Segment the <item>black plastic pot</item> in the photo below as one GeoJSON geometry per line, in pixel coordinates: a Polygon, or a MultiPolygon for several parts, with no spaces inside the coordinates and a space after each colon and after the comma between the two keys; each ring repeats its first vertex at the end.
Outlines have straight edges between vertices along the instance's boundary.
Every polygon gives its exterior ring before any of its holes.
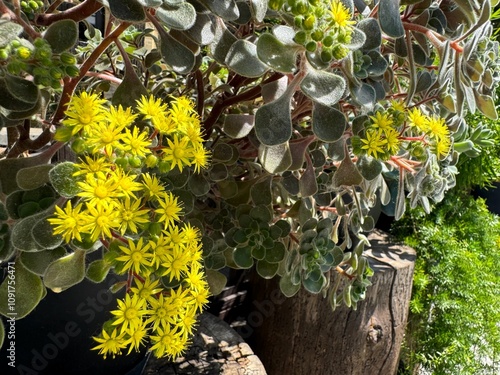
{"type": "Polygon", "coordinates": [[[100,284],[95,284],[86,280],[79,284],[72,287],[61,293],[54,293],[50,291],[31,314],[22,319],[15,321],[14,330],[10,331],[10,322],[4,319],[7,333],[12,332],[16,335],[12,340],[7,336],[0,352],[1,363],[0,374],[47,375],[126,375],[135,368],[139,368],[134,374],[140,374],[141,361],[145,358],[145,352],[118,356],[114,359],[109,355],[105,361],[95,350],[89,350],[97,344],[91,337],[99,334],[103,323],[111,317],[110,310],[116,309],[116,296],[109,291],[109,286],[118,281],[117,276],[110,275],[106,281],[100,284]]]}
{"type": "Polygon", "coordinates": [[[473,192],[476,197],[481,197],[485,199],[489,210],[495,214],[500,215],[500,181],[492,185],[494,186],[486,189],[478,189],[473,192]]]}

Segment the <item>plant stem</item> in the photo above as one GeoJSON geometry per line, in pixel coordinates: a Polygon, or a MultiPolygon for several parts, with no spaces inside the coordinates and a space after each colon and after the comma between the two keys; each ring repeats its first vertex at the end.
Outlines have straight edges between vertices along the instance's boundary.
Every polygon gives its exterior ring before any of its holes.
{"type": "MultiPolygon", "coordinates": [[[[403,27],[404,25],[405,30],[410,30],[425,34],[429,40],[436,48],[441,49],[444,42],[449,39],[426,27],[421,25],[408,22],[403,22],[403,27]]],[[[456,52],[461,53],[463,52],[463,47],[459,45],[456,41],[450,41],[450,47],[453,48],[456,52]]]]}
{"type": "Polygon", "coordinates": [[[82,21],[89,17],[104,6],[96,0],[87,0],[79,4],[64,11],[56,13],[43,13],[38,15],[35,19],[35,24],[42,26],[48,26],[57,21],[62,20],[70,19],[76,22],[82,21]]]}

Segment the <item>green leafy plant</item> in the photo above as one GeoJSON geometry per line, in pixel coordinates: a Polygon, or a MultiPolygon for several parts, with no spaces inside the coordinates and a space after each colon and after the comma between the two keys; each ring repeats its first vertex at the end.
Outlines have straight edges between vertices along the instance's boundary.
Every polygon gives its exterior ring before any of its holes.
{"type": "Polygon", "coordinates": [[[498,216],[489,212],[484,202],[465,194],[450,194],[444,201],[435,207],[431,215],[426,215],[420,210],[413,211],[394,226],[393,231],[398,237],[418,250],[410,312],[409,322],[406,333],[406,343],[402,357],[407,368],[413,373],[417,368],[437,374],[453,373],[468,374],[483,374],[498,372],[498,355],[500,347],[500,333],[498,325],[500,314],[497,289],[498,281],[497,265],[499,260],[498,244],[500,239],[500,224],[498,216]]]}
{"type": "MultiPolygon", "coordinates": [[[[95,281],[102,279],[102,271],[125,272],[121,261],[133,250],[142,249],[143,264],[137,268],[162,280],[162,299],[177,293],[173,280],[184,280],[191,269],[183,269],[170,280],[159,250],[153,245],[168,228],[157,224],[168,210],[165,202],[182,201],[183,221],[199,231],[204,271],[212,294],[219,293],[226,281],[221,268],[255,268],[263,278],[279,277],[282,293],[291,297],[301,288],[328,297],[333,310],[342,302],[354,309],[370,284],[371,269],[362,253],[369,244],[366,234],[374,228],[378,207],[400,219],[407,208],[421,205],[428,212],[455,183],[459,155],[471,151],[485,133],[471,133],[463,116],[477,110],[495,120],[494,92],[498,82],[498,43],[491,40],[491,1],[444,3],[427,1],[398,2],[383,0],[375,4],[349,0],[244,0],[120,0],[85,0],[66,10],[58,10],[59,1],[18,5],[18,1],[0,1],[0,40],[1,56],[0,124],[9,130],[10,146],[0,164],[0,177],[4,217],[0,257],[21,264],[26,252],[44,258],[47,270],[26,270],[26,284],[60,290],[89,276],[95,281]],[[115,207],[107,202],[113,182],[128,180],[126,187],[111,196],[118,206],[130,197],[130,210],[145,210],[125,228],[114,221],[115,207]],[[173,197],[150,202],[147,191],[136,187],[155,177],[173,197]],[[49,269],[69,259],[75,266],[64,285],[54,285],[49,269]],[[84,20],[103,7],[110,16],[102,34],[84,20]],[[54,155],[68,143],[81,160],[48,164],[54,155]],[[55,236],[40,243],[33,230],[45,230],[51,222],[55,236]],[[87,266],[85,254],[100,246],[103,259],[87,266]],[[76,45],[78,23],[86,24],[86,41],[76,45]],[[42,126],[42,134],[32,141],[29,135],[33,126],[42,126]],[[88,217],[105,212],[104,219],[87,224],[88,217]],[[109,164],[100,175],[100,157],[109,164]],[[194,117],[199,123],[196,131],[188,126],[194,117]],[[193,102],[189,115],[180,110],[193,102]],[[65,215],[80,223],[71,227],[65,215]],[[139,244],[138,235],[149,240],[139,244]]],[[[115,317],[98,339],[102,353],[120,354],[122,348],[110,343],[139,321],[153,323],[150,338],[158,337],[157,327],[134,298],[133,281],[144,277],[129,273],[122,310],[133,305],[137,319],[127,325],[115,317]]],[[[30,297],[24,316],[44,297],[38,292],[30,297]]],[[[173,353],[165,342],[160,354],[173,353]]]]}

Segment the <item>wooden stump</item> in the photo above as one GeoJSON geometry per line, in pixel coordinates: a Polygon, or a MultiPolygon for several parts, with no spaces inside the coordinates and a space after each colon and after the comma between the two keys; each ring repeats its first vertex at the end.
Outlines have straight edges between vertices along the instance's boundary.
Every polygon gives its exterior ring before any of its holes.
{"type": "Polygon", "coordinates": [[[187,354],[173,362],[166,359],[157,359],[151,356],[142,375],[178,375],[182,374],[225,375],[266,375],[266,372],[260,360],[253,352],[249,345],[226,323],[211,314],[205,313],[200,316],[200,323],[193,340],[193,344],[187,354]]]}
{"type": "Polygon", "coordinates": [[[371,249],[366,251],[371,266],[375,272],[372,279],[373,285],[368,289],[365,301],[358,302],[357,312],[342,305],[332,312],[328,301],[319,295],[314,295],[302,290],[293,298],[287,299],[280,295],[277,281],[253,280],[252,287],[252,302],[254,309],[247,317],[247,326],[239,331],[244,337],[250,335],[254,350],[264,364],[269,375],[388,375],[396,373],[400,349],[407,320],[412,283],[415,255],[415,251],[408,247],[390,243],[387,234],[378,232],[370,235],[371,249]]]}

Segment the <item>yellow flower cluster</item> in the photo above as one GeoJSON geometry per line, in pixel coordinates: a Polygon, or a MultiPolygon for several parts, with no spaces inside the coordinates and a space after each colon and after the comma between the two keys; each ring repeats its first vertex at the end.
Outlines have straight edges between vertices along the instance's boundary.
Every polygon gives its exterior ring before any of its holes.
{"type": "Polygon", "coordinates": [[[62,207],[56,206],[54,217],[49,218],[54,234],[60,234],[69,245],[92,244],[99,240],[106,248],[105,261],[119,274],[128,274],[127,288],[124,298],[118,300],[118,307],[109,323],[104,325],[101,335],[93,338],[98,344],[94,349],[104,356],[121,354],[122,350],[138,350],[148,337],[155,355],[175,358],[185,350],[193,333],[197,315],[208,302],[209,292],[202,265],[201,235],[198,229],[186,223],[180,224],[182,206],[177,197],[163,185],[156,172],[164,173],[174,169],[192,168],[197,173],[208,164],[208,151],[204,148],[200,123],[190,100],[183,98],[173,98],[168,108],[161,100],[143,97],[138,103],[136,111],[120,106],[106,106],[107,102],[96,95],[83,92],[72,99],[66,112],[66,118],[56,134],[59,140],[72,140],[73,149],[80,154],[80,162],[75,164],[76,196],[62,207]]]}
{"type": "Polygon", "coordinates": [[[397,102],[390,109],[384,112],[378,111],[372,116],[370,116],[370,123],[367,127],[364,136],[360,138],[360,143],[359,154],[364,154],[380,160],[386,160],[392,156],[397,155],[401,149],[406,149],[410,146],[416,143],[425,147],[430,145],[430,150],[440,158],[446,157],[450,151],[451,141],[449,130],[443,118],[426,116],[418,107],[408,111],[397,102]]]}

